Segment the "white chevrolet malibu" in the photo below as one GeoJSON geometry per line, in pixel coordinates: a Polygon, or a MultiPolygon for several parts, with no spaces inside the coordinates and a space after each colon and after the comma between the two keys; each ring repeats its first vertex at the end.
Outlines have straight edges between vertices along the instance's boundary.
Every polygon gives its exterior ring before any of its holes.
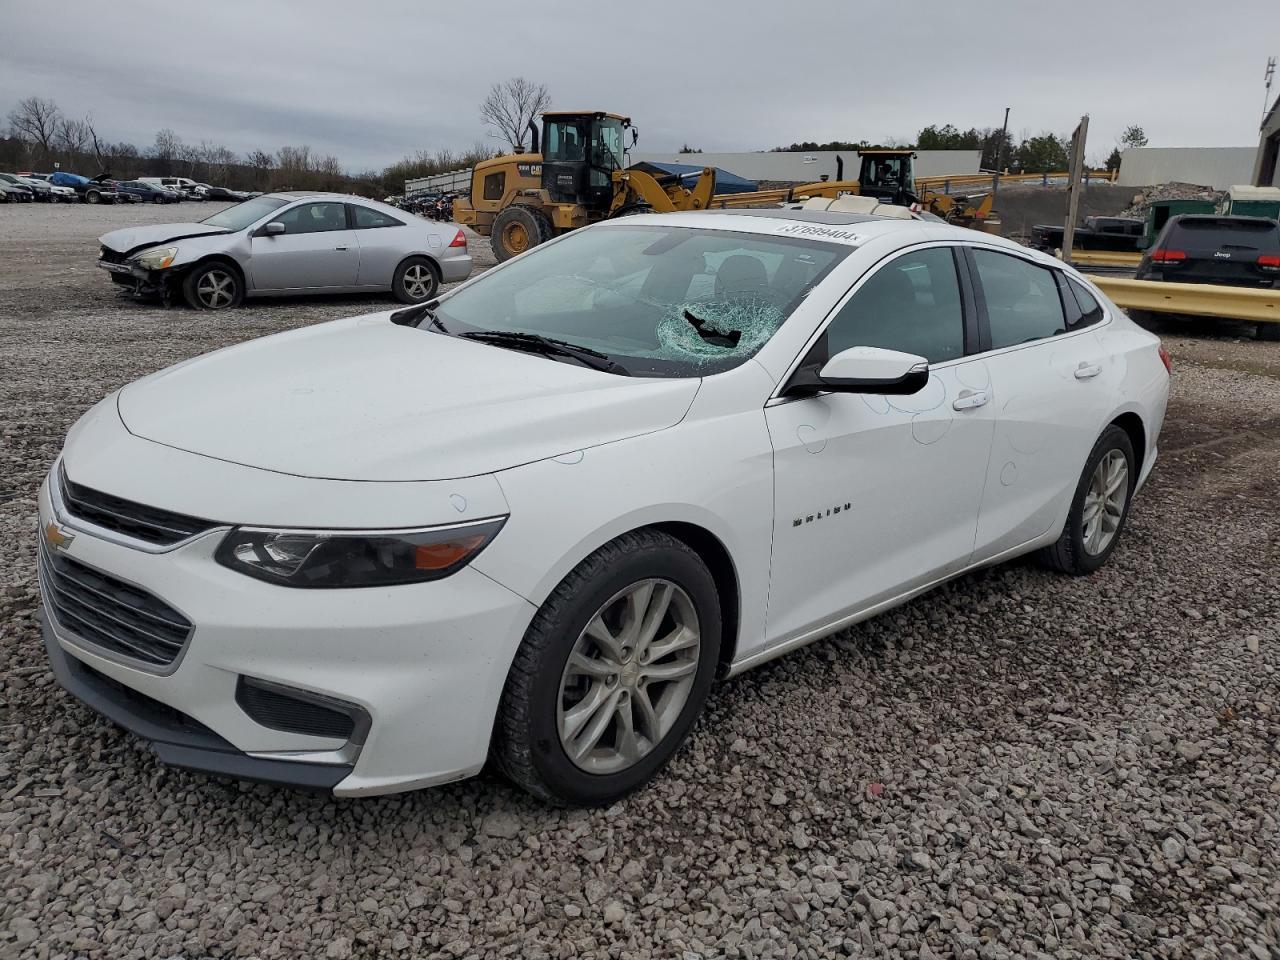
{"type": "Polygon", "coordinates": [[[643,784],[673,756],[716,682],[901,603],[960,573],[1032,552],[1063,573],[1092,573],[1116,550],[1131,501],[1154,464],[1169,386],[1169,359],[1157,342],[1070,268],[1011,242],[943,224],[832,212],[738,211],[623,218],[564,235],[421,306],[313,326],[200,356],[129,385],[92,408],[73,428],[39,498],[46,651],[59,682],[88,705],[149,741],[165,763],[358,796],[430,786],[476,774],[488,760],[537,796],[569,804],[602,804],[643,784]]]}

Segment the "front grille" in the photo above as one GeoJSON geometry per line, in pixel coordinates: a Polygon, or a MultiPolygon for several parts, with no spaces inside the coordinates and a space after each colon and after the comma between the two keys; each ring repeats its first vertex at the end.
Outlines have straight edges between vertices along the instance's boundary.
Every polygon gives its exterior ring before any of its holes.
{"type": "Polygon", "coordinates": [[[242,676],[237,683],[236,701],[252,719],[266,727],[287,732],[347,740],[356,726],[350,715],[309,700],[300,699],[242,676]]]}
{"type": "Polygon", "coordinates": [[[180,613],[146,591],[98,571],[67,556],[52,552],[42,544],[39,553],[39,568],[44,600],[56,623],[76,637],[110,652],[139,661],[150,667],[165,667],[173,663],[191,635],[194,625],[180,613]]]}
{"type": "Polygon", "coordinates": [[[125,263],[128,259],[126,255],[111,249],[104,245],[100,247],[100,260],[111,263],[125,263]]]}
{"type": "Polygon", "coordinates": [[[67,510],[72,516],[93,524],[151,544],[160,545],[171,545],[218,526],[215,522],[144,505],[82,486],[73,482],[67,477],[65,469],[60,467],[58,479],[60,496],[67,510]]]}

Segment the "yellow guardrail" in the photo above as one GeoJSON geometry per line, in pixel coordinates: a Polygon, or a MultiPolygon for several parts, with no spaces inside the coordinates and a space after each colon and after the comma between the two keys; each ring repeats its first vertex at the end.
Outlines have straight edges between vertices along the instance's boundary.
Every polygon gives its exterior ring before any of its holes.
{"type": "Polygon", "coordinates": [[[1262,322],[1280,322],[1280,290],[1271,290],[1203,284],[1161,282],[1093,275],[1088,278],[1121,308],[1262,322]]]}
{"type": "Polygon", "coordinates": [[[1142,254],[1137,252],[1080,250],[1073,250],[1070,257],[1072,264],[1080,266],[1116,266],[1135,267],[1141,262],[1142,254]]]}

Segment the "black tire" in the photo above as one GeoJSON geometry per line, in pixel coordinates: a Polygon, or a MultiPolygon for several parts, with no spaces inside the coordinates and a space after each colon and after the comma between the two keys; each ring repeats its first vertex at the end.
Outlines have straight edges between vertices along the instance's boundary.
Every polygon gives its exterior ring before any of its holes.
{"type": "Polygon", "coordinates": [[[90,191],[85,194],[85,202],[92,204],[100,203],[101,197],[98,191],[90,191]]]}
{"type": "Polygon", "coordinates": [[[706,701],[717,667],[721,637],[721,612],[714,580],[703,561],[688,545],[658,530],[640,530],[622,536],[597,550],[566,576],[545,601],[526,632],[510,670],[500,703],[491,754],[498,768],[517,785],[545,801],[572,806],[604,805],[642,786],[662,768],[683,742],[706,701]],[[557,724],[561,679],[569,656],[590,619],[613,597],[631,585],[655,576],[670,580],[684,590],[696,610],[701,641],[694,680],[687,700],[666,735],[633,765],[610,775],[589,773],[575,765],[562,747],[557,724]]]}
{"type": "Polygon", "coordinates": [[[240,305],[244,296],[244,280],[236,268],[223,261],[212,261],[197,266],[189,271],[183,279],[182,288],[184,299],[192,308],[200,310],[214,310],[231,309],[240,305]],[[214,296],[212,291],[221,291],[214,296]]]}
{"type": "Polygon", "coordinates": [[[421,256],[411,256],[401,262],[394,273],[392,291],[398,301],[408,304],[423,303],[435,297],[440,283],[440,274],[438,268],[429,258],[421,256]]]}
{"type": "Polygon", "coordinates": [[[1255,336],[1257,340],[1267,342],[1280,342],[1280,323],[1276,322],[1259,322],[1256,326],[1255,336]]]}
{"type": "Polygon", "coordinates": [[[1103,566],[1120,540],[1128,515],[1137,478],[1136,459],[1130,438],[1124,430],[1113,424],[1107,427],[1096,442],[1087,460],[1077,485],[1070,512],[1061,535],[1055,543],[1037,552],[1036,558],[1042,565],[1059,572],[1074,575],[1088,575],[1103,566]],[[1084,508],[1091,481],[1099,464],[1112,450],[1123,453],[1127,467],[1127,484],[1124,504],[1117,528],[1109,543],[1097,553],[1091,553],[1084,545],[1084,508]]]}
{"type": "Polygon", "coordinates": [[[553,237],[555,232],[550,221],[541,211],[522,205],[512,205],[499,213],[492,224],[491,233],[491,246],[497,262],[503,262],[553,237]]]}
{"type": "Polygon", "coordinates": [[[163,195],[158,194],[153,198],[153,202],[157,204],[162,204],[166,201],[163,195]]]}

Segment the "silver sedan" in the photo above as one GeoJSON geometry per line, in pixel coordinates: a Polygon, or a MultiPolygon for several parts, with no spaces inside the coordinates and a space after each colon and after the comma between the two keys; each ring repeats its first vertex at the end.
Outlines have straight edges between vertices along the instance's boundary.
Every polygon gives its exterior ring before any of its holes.
{"type": "Polygon", "coordinates": [[[114,280],[139,294],[158,293],[166,299],[180,293],[193,308],[215,310],[237,306],[245,297],[321,293],[390,292],[405,304],[433,299],[440,283],[467,279],[473,267],[465,235],[456,225],[433,223],[379,202],[345,195],[299,191],[265,194],[232,206],[201,222],[130,227],[102,235],[99,264],[114,280]]]}

